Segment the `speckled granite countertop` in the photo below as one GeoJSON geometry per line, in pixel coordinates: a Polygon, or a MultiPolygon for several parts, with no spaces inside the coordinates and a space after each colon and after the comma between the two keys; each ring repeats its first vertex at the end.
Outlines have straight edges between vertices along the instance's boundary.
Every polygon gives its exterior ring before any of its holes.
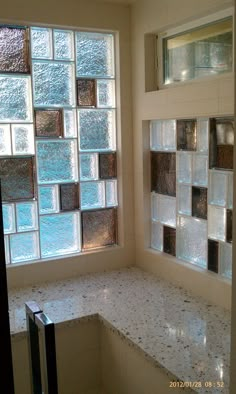
{"type": "Polygon", "coordinates": [[[171,379],[177,379],[194,382],[224,382],[224,388],[205,388],[193,390],[203,393],[228,393],[229,375],[230,341],[230,313],[224,309],[208,304],[200,298],[194,297],[184,290],[136,268],[130,268],[117,271],[87,275],[72,279],[46,284],[42,284],[28,288],[11,290],[9,296],[11,327],[12,335],[16,339],[25,334],[26,326],[25,321],[24,302],[34,300],[55,323],[72,324],[86,318],[99,318],[101,322],[117,332],[130,344],[136,347],[159,368],[164,369],[171,379]]]}

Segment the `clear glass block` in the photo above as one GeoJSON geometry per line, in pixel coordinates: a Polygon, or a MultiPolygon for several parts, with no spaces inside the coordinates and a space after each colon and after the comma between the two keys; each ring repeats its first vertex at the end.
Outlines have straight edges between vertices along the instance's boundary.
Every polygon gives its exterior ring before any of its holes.
{"type": "Polygon", "coordinates": [[[172,150],[170,151],[176,150],[176,121],[174,120],[163,120],[162,123],[162,137],[163,149],[166,150],[172,150]]]}
{"type": "Polygon", "coordinates": [[[27,76],[16,77],[14,76],[7,76],[0,75],[0,87],[1,85],[0,94],[0,121],[13,122],[17,122],[21,121],[28,122],[32,120],[31,94],[31,78],[27,76]]]}
{"type": "Polygon", "coordinates": [[[160,219],[159,206],[159,194],[152,192],[151,195],[151,212],[152,220],[158,220],[160,219]]]}
{"type": "Polygon", "coordinates": [[[172,197],[169,197],[160,195],[159,200],[159,206],[160,222],[164,224],[172,227],[176,227],[176,198],[172,197]]]}
{"type": "Polygon", "coordinates": [[[151,248],[161,251],[163,251],[163,227],[161,223],[156,222],[152,222],[151,237],[151,248]]]}
{"type": "Polygon", "coordinates": [[[53,185],[49,186],[40,186],[39,189],[39,212],[40,214],[44,214],[55,213],[59,211],[59,203],[58,190],[58,186],[56,185],[53,185]]]}
{"type": "Polygon", "coordinates": [[[191,208],[192,198],[191,187],[186,185],[179,184],[178,186],[177,193],[177,197],[178,213],[191,216],[191,208]]]}
{"type": "Polygon", "coordinates": [[[193,163],[192,178],[192,183],[195,185],[207,186],[208,184],[208,156],[193,154],[193,160],[192,165],[193,163]]]}
{"type": "Polygon", "coordinates": [[[162,121],[160,120],[151,120],[150,123],[150,146],[151,150],[162,150],[162,121]]]}
{"type": "Polygon", "coordinates": [[[67,138],[76,138],[77,136],[77,129],[76,114],[76,110],[74,109],[70,110],[64,110],[64,137],[67,138]]]}
{"type": "Polygon", "coordinates": [[[91,154],[80,154],[80,179],[81,181],[90,180],[94,180],[98,179],[98,155],[95,153],[91,154]]]}
{"type": "Polygon", "coordinates": [[[114,108],[115,106],[115,81],[113,80],[98,79],[97,82],[97,106],[102,108],[103,107],[108,107],[114,108]]]}
{"type": "Polygon", "coordinates": [[[73,33],[72,31],[60,30],[54,30],[54,58],[57,60],[74,60],[74,52],[73,47],[74,49],[73,37],[73,33]]]}
{"type": "Polygon", "coordinates": [[[46,258],[47,257],[56,256],[78,252],[79,252],[81,248],[80,233],[80,217],[78,212],[74,213],[66,213],[40,217],[40,237],[42,257],[46,258]]]}
{"type": "Polygon", "coordinates": [[[40,62],[34,61],[32,67],[33,65],[33,77],[34,99],[34,105],[43,107],[48,106],[56,107],[73,106],[75,105],[75,94],[74,71],[74,64],[70,63],[51,61],[42,61],[40,62]]]}
{"type": "Polygon", "coordinates": [[[9,264],[10,262],[10,257],[9,242],[9,238],[10,237],[6,236],[4,238],[5,255],[6,264],[9,264]]]}
{"type": "Polygon", "coordinates": [[[207,119],[197,119],[197,150],[200,152],[208,152],[209,136],[209,120],[207,119]]]}
{"type": "Polygon", "coordinates": [[[68,182],[77,180],[77,169],[76,146],[74,140],[67,140],[51,141],[41,140],[36,142],[37,149],[38,171],[38,180],[39,184],[47,183],[51,183],[68,182]]]}
{"type": "Polygon", "coordinates": [[[37,259],[40,257],[39,252],[39,248],[38,233],[36,232],[27,232],[29,233],[25,233],[15,234],[10,236],[10,241],[11,261],[12,263],[16,263],[33,260],[37,259]]]}
{"type": "Polygon", "coordinates": [[[114,69],[114,38],[112,34],[108,34],[87,32],[76,32],[76,54],[77,66],[76,77],[84,76],[105,77],[114,77],[115,70],[114,69]]]}
{"type": "Polygon", "coordinates": [[[186,261],[190,262],[204,268],[208,267],[207,266],[207,221],[190,217],[179,216],[177,222],[177,257],[186,261]]]}
{"type": "Polygon", "coordinates": [[[26,202],[22,203],[18,203],[17,202],[16,207],[17,231],[19,232],[35,230],[38,228],[38,220],[37,203],[35,202],[26,202]]]}
{"type": "Polygon", "coordinates": [[[214,239],[224,241],[226,240],[226,210],[223,208],[218,207],[210,205],[208,207],[208,237],[214,239]]]}
{"type": "Polygon", "coordinates": [[[51,29],[47,28],[34,27],[32,28],[31,29],[31,50],[32,58],[45,59],[52,59],[52,33],[51,29]]]}
{"type": "Polygon", "coordinates": [[[178,152],[177,153],[177,181],[180,183],[191,183],[192,179],[192,155],[188,153],[178,152]]]}
{"type": "Polygon", "coordinates": [[[117,206],[118,205],[117,194],[117,181],[115,180],[109,180],[111,181],[106,181],[106,206],[109,207],[117,206]]]}
{"type": "Polygon", "coordinates": [[[224,206],[226,206],[227,196],[227,182],[228,178],[227,174],[217,171],[210,171],[209,174],[210,178],[209,179],[209,185],[208,198],[209,204],[224,206]]]}
{"type": "Polygon", "coordinates": [[[228,184],[227,201],[227,207],[232,209],[233,207],[233,171],[232,173],[228,173],[228,184]]]}
{"type": "Polygon", "coordinates": [[[80,137],[80,150],[85,151],[92,150],[96,151],[107,150],[115,150],[115,110],[104,110],[82,109],[78,111],[78,122],[80,137]]]}
{"type": "Polygon", "coordinates": [[[233,278],[232,277],[232,244],[225,243],[221,243],[220,246],[220,274],[225,277],[229,279],[233,278]]]}
{"type": "Polygon", "coordinates": [[[95,208],[100,208],[105,207],[105,191],[104,182],[86,182],[84,183],[80,183],[81,197],[81,209],[83,210],[95,208]]]}
{"type": "Polygon", "coordinates": [[[2,205],[3,211],[3,220],[4,230],[4,234],[8,234],[13,233],[16,231],[15,218],[15,213],[14,204],[4,204],[2,205]]]}
{"type": "Polygon", "coordinates": [[[13,154],[16,155],[25,155],[30,154],[34,155],[35,151],[34,144],[34,128],[32,124],[26,125],[14,124],[16,125],[12,125],[12,136],[13,154]]]}
{"type": "Polygon", "coordinates": [[[0,125],[0,155],[6,156],[11,155],[11,142],[10,125],[5,124],[7,125],[0,125]]]}

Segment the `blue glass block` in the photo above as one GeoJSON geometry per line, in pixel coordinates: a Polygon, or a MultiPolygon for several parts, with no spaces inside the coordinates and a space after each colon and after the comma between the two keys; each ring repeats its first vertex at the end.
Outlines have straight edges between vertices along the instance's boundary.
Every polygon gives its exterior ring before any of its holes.
{"type": "Polygon", "coordinates": [[[103,110],[83,109],[78,111],[78,121],[80,136],[80,150],[85,151],[91,150],[95,151],[110,150],[115,150],[115,114],[114,110],[103,110]]]}
{"type": "Polygon", "coordinates": [[[163,251],[163,227],[161,223],[156,222],[152,222],[151,237],[151,248],[161,251],[163,251]]]}
{"type": "Polygon", "coordinates": [[[9,238],[10,237],[6,236],[5,235],[4,240],[5,256],[6,264],[9,264],[10,262],[10,258],[9,243],[9,238]]]}
{"type": "Polygon", "coordinates": [[[4,230],[4,234],[8,234],[13,233],[16,231],[15,220],[15,215],[14,204],[3,204],[2,209],[3,207],[3,218],[4,230]]]}
{"type": "Polygon", "coordinates": [[[226,241],[226,209],[211,205],[208,205],[208,237],[216,240],[226,241]]]}
{"type": "Polygon", "coordinates": [[[31,78],[27,76],[16,77],[14,76],[5,76],[1,75],[0,78],[0,121],[16,122],[17,121],[32,121],[31,93],[31,78]]]}
{"type": "Polygon", "coordinates": [[[13,151],[13,155],[34,155],[35,151],[34,144],[34,129],[32,124],[27,125],[14,124],[16,125],[12,125],[12,139],[13,151]]]}
{"type": "Polygon", "coordinates": [[[226,243],[220,243],[220,274],[225,277],[229,279],[233,278],[232,277],[232,244],[226,243]]]}
{"type": "Polygon", "coordinates": [[[68,63],[52,61],[43,61],[39,62],[33,61],[33,76],[34,98],[34,105],[43,107],[48,106],[58,107],[71,106],[75,105],[75,94],[74,71],[74,67],[73,63],[68,63]]]}
{"type": "Polygon", "coordinates": [[[95,154],[80,154],[80,179],[83,180],[94,180],[98,179],[98,156],[95,152],[95,154]]]}
{"type": "Polygon", "coordinates": [[[76,110],[74,109],[69,110],[68,108],[68,110],[64,110],[64,137],[67,138],[75,138],[77,137],[76,110]]]}
{"type": "Polygon", "coordinates": [[[178,152],[177,153],[177,181],[180,183],[191,183],[192,177],[192,156],[190,153],[178,152]]]}
{"type": "Polygon", "coordinates": [[[17,263],[32,260],[38,259],[39,257],[39,252],[38,233],[36,232],[28,232],[30,233],[25,233],[15,234],[10,236],[10,243],[11,259],[12,263],[17,263]]]}
{"type": "Polygon", "coordinates": [[[38,227],[37,202],[27,202],[25,203],[17,203],[16,206],[17,229],[18,232],[28,231],[32,230],[36,230],[38,227]]]}
{"type": "Polygon", "coordinates": [[[40,214],[42,214],[55,213],[59,211],[58,187],[57,185],[54,185],[50,186],[43,186],[39,187],[39,210],[40,214]]]}
{"type": "Polygon", "coordinates": [[[160,222],[163,224],[168,225],[166,226],[176,227],[176,198],[162,195],[160,195],[159,200],[159,208],[160,222]]]}
{"type": "Polygon", "coordinates": [[[7,125],[2,124],[1,126],[0,124],[0,155],[3,156],[11,155],[11,140],[10,125],[5,124],[7,125]]]}
{"type": "Polygon", "coordinates": [[[150,146],[151,150],[155,151],[162,150],[162,121],[160,120],[154,120],[150,121],[150,146]]]}
{"type": "Polygon", "coordinates": [[[78,213],[67,213],[63,214],[59,214],[47,216],[40,216],[40,237],[41,245],[42,257],[48,257],[61,255],[79,252],[81,247],[80,242],[80,218],[78,213]]]}
{"type": "Polygon", "coordinates": [[[102,108],[103,107],[111,107],[111,108],[115,107],[115,81],[113,80],[108,80],[98,79],[97,82],[97,106],[102,108]]]}
{"type": "Polygon", "coordinates": [[[106,181],[106,206],[108,207],[117,206],[118,203],[117,198],[117,182],[116,180],[112,180],[110,181],[106,181]]]}
{"type": "Polygon", "coordinates": [[[197,122],[197,150],[201,152],[208,152],[209,138],[209,119],[198,119],[197,122]]]}
{"type": "Polygon", "coordinates": [[[231,208],[233,208],[233,172],[229,172],[231,173],[228,173],[228,183],[227,200],[227,208],[233,209],[231,208]]]}
{"type": "Polygon", "coordinates": [[[82,76],[107,77],[114,77],[114,38],[112,34],[108,34],[87,32],[76,32],[76,55],[77,65],[76,76],[78,77],[82,76]]]}
{"type": "Polygon", "coordinates": [[[73,60],[74,58],[74,53],[73,46],[74,48],[73,37],[73,33],[72,31],[60,30],[54,30],[54,58],[57,60],[73,60]]]}
{"type": "Polygon", "coordinates": [[[39,184],[46,183],[51,183],[68,182],[77,180],[77,168],[76,153],[75,142],[70,140],[48,141],[43,140],[41,141],[37,141],[37,149],[38,171],[38,180],[39,184]]]}
{"type": "Polygon", "coordinates": [[[192,181],[194,185],[208,186],[208,156],[204,155],[201,155],[193,154],[193,162],[192,177],[192,181]]]}
{"type": "Polygon", "coordinates": [[[223,173],[219,171],[209,171],[210,178],[209,181],[209,187],[208,198],[209,204],[213,204],[222,206],[226,206],[227,194],[227,184],[228,178],[227,173],[223,173]]]}
{"type": "Polygon", "coordinates": [[[177,193],[177,199],[178,209],[178,213],[187,215],[191,215],[191,211],[192,209],[191,207],[192,203],[191,190],[191,186],[179,184],[178,186],[177,193]]]}
{"type": "Polygon", "coordinates": [[[86,182],[80,184],[81,196],[81,209],[84,210],[94,208],[100,208],[105,207],[105,193],[104,182],[86,182]]]}
{"type": "Polygon", "coordinates": [[[152,192],[151,195],[151,212],[152,220],[159,220],[160,216],[160,211],[159,213],[160,208],[159,207],[159,199],[160,195],[154,192],[152,192]]]}
{"type": "Polygon", "coordinates": [[[174,120],[163,120],[162,123],[162,139],[163,149],[166,150],[175,151],[176,149],[176,121],[174,120]]]}
{"type": "Polygon", "coordinates": [[[52,59],[52,33],[51,29],[47,28],[46,28],[35,27],[31,28],[31,50],[32,56],[33,58],[44,59],[52,59]]]}

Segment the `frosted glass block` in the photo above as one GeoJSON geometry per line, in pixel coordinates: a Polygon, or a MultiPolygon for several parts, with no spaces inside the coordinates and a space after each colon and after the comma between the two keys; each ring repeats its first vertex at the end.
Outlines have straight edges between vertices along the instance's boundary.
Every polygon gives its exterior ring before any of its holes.
{"type": "Polygon", "coordinates": [[[0,155],[4,155],[3,156],[7,155],[11,155],[11,138],[10,129],[10,125],[0,125],[0,155]]]}
{"type": "Polygon", "coordinates": [[[81,247],[80,244],[80,220],[79,213],[66,213],[62,214],[59,214],[47,216],[41,216],[40,221],[40,239],[41,245],[42,257],[48,257],[62,255],[72,253],[79,252],[81,247]]]}
{"type": "Polygon", "coordinates": [[[10,237],[6,236],[5,235],[4,240],[5,256],[6,264],[9,264],[10,262],[10,258],[9,243],[9,238],[10,237]]]}
{"type": "Polygon", "coordinates": [[[31,95],[31,86],[30,77],[22,76],[23,77],[3,76],[3,74],[0,78],[0,121],[4,121],[15,122],[23,121],[28,122],[32,120],[31,95]]]}
{"type": "Polygon", "coordinates": [[[151,239],[151,248],[156,249],[160,251],[163,251],[163,227],[161,223],[156,222],[152,222],[151,239]]]}
{"type": "Polygon", "coordinates": [[[151,150],[162,150],[162,121],[160,120],[153,120],[151,121],[150,122],[150,140],[151,150]]]}
{"type": "Polygon", "coordinates": [[[176,121],[174,120],[163,120],[162,123],[162,137],[163,149],[166,150],[176,150],[176,121]]]}
{"type": "Polygon", "coordinates": [[[52,34],[51,29],[47,28],[43,28],[35,27],[31,29],[31,50],[32,56],[33,58],[46,59],[51,59],[52,57],[52,34]]]}
{"type": "Polygon", "coordinates": [[[93,150],[97,151],[106,150],[115,150],[115,110],[100,110],[84,109],[82,110],[78,110],[78,123],[80,135],[80,150],[86,151],[87,150],[93,150]]]}
{"type": "Polygon", "coordinates": [[[81,193],[81,208],[82,210],[95,208],[101,208],[105,206],[105,193],[104,182],[88,182],[84,183],[80,183],[81,193]]]}
{"type": "Polygon", "coordinates": [[[12,125],[12,136],[13,154],[16,155],[25,155],[30,154],[34,155],[35,151],[34,146],[34,129],[32,124],[26,125],[14,124],[16,125],[12,125]]]}
{"type": "Polygon", "coordinates": [[[25,261],[34,260],[39,258],[39,252],[38,233],[36,232],[31,232],[27,233],[24,233],[11,235],[10,237],[10,241],[11,259],[12,263],[17,263],[25,261]]]}
{"type": "Polygon", "coordinates": [[[201,152],[208,152],[209,136],[209,120],[207,119],[198,119],[197,122],[197,150],[201,152]]]}
{"type": "Polygon", "coordinates": [[[15,222],[15,215],[14,204],[4,204],[2,205],[3,211],[3,220],[4,230],[4,234],[8,234],[13,233],[16,231],[15,222]]]}
{"type": "Polygon", "coordinates": [[[224,206],[226,205],[227,195],[227,181],[228,179],[227,174],[222,173],[217,171],[210,171],[209,173],[210,177],[209,182],[209,204],[224,206]]]}
{"type": "Polygon", "coordinates": [[[229,279],[233,278],[232,277],[232,245],[231,245],[227,243],[221,243],[220,246],[220,274],[225,277],[229,279]]]}
{"type": "Polygon", "coordinates": [[[193,175],[192,180],[193,184],[198,185],[207,186],[208,184],[208,157],[206,156],[198,155],[194,154],[193,157],[193,175]]]}
{"type": "Polygon", "coordinates": [[[98,79],[97,82],[97,106],[102,108],[103,107],[111,107],[111,108],[115,107],[115,81],[113,80],[108,80],[98,79]]]}
{"type": "Polygon", "coordinates": [[[152,220],[159,220],[160,216],[159,211],[159,198],[160,196],[156,193],[152,193],[151,196],[151,208],[152,214],[151,212],[152,220]]]}
{"type": "Polygon", "coordinates": [[[24,27],[2,26],[0,28],[0,72],[29,73],[29,55],[28,32],[28,28],[24,27]]]}
{"type": "Polygon", "coordinates": [[[177,152],[177,181],[181,183],[191,183],[192,177],[192,155],[187,153],[177,152]]]}
{"type": "Polygon", "coordinates": [[[17,227],[17,231],[20,232],[33,230],[37,230],[38,226],[37,203],[35,202],[28,202],[24,203],[17,203],[16,206],[16,211],[17,227]]]}
{"type": "Polygon", "coordinates": [[[178,213],[187,215],[191,216],[191,200],[192,202],[191,193],[191,187],[186,185],[179,184],[178,187],[177,195],[178,213]]]}
{"type": "Polygon", "coordinates": [[[53,61],[52,62],[48,61],[49,62],[43,61],[39,62],[33,61],[33,76],[34,98],[34,106],[52,106],[56,107],[71,106],[75,105],[75,98],[74,67],[73,63],[65,63],[53,61]]]}
{"type": "Polygon", "coordinates": [[[40,214],[42,214],[55,213],[59,211],[58,194],[58,187],[57,185],[53,185],[51,186],[43,186],[39,187],[39,210],[40,214]]]}
{"type": "Polygon", "coordinates": [[[75,142],[72,140],[46,141],[36,141],[37,147],[38,173],[38,181],[40,184],[45,183],[66,182],[73,181],[77,180],[77,170],[76,151],[75,142]]]}
{"type": "Polygon", "coordinates": [[[159,201],[159,209],[160,219],[161,223],[162,223],[169,226],[176,227],[176,198],[164,196],[160,196],[159,201]]]}
{"type": "Polygon", "coordinates": [[[94,154],[80,154],[80,180],[94,180],[98,179],[98,156],[95,152],[94,154]]]}
{"type": "Polygon", "coordinates": [[[81,76],[114,77],[114,38],[112,34],[107,34],[87,32],[76,32],[76,51],[77,69],[76,74],[78,77],[81,76]]]}
{"type": "Polygon", "coordinates": [[[64,137],[67,138],[74,138],[77,136],[76,111],[77,110],[74,109],[70,110],[64,110],[64,137]]]}
{"type": "Polygon", "coordinates": [[[109,207],[116,206],[118,205],[117,196],[117,182],[116,180],[112,180],[110,181],[106,181],[106,206],[109,207]]]}
{"type": "Polygon", "coordinates": [[[73,60],[74,58],[74,53],[73,46],[74,48],[73,39],[73,33],[72,31],[60,30],[54,30],[54,58],[57,60],[73,60]]]}
{"type": "Polygon", "coordinates": [[[177,233],[177,257],[179,258],[195,264],[206,269],[207,265],[207,222],[203,220],[197,219],[190,217],[186,217],[178,216],[177,233]]]}
{"type": "Polygon", "coordinates": [[[229,173],[228,176],[228,189],[227,198],[228,196],[227,203],[227,207],[232,209],[233,207],[233,173],[229,173]]]}
{"type": "Polygon", "coordinates": [[[208,236],[213,239],[224,241],[225,241],[226,237],[226,210],[215,206],[209,205],[208,208],[208,236]]]}

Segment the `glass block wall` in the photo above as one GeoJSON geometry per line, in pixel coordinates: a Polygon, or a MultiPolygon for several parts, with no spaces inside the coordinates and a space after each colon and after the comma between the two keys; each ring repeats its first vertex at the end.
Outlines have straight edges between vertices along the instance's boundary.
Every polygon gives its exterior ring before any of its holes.
{"type": "Polygon", "coordinates": [[[233,165],[234,123],[233,118],[227,117],[223,118],[206,118],[175,120],[150,120],[151,177],[151,247],[162,252],[175,256],[180,259],[214,272],[227,278],[232,278],[232,220],[233,198],[233,165]]]}
{"type": "Polygon", "coordinates": [[[2,189],[5,241],[7,263],[15,263],[71,254],[117,244],[117,198],[116,131],[115,71],[114,48],[114,36],[110,33],[84,32],[45,27],[15,26],[1,25],[0,30],[0,174],[2,189]]]}

